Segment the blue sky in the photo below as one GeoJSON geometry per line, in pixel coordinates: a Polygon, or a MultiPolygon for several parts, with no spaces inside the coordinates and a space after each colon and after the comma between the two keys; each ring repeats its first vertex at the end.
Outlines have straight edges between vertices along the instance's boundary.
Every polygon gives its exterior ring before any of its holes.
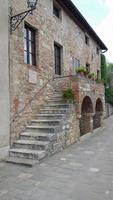
{"type": "Polygon", "coordinates": [[[81,12],[83,15],[89,22],[89,23],[93,25],[92,26],[96,25],[95,26],[99,24],[107,14],[108,14],[109,10],[105,5],[106,4],[101,4],[101,1],[95,0],[73,0],[73,2],[76,6],[81,12]]]}
{"type": "Polygon", "coordinates": [[[79,10],[84,17],[85,17],[88,22],[97,33],[99,36],[107,46],[109,50],[106,54],[106,56],[109,62],[113,62],[113,38],[113,23],[111,23],[113,20],[113,0],[72,0],[75,5],[79,10]],[[111,42],[112,40],[112,44],[111,42]]]}

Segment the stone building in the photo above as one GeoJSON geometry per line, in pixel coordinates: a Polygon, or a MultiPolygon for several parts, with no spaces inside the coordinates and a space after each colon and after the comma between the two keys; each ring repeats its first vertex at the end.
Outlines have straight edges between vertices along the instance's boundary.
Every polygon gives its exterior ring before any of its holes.
{"type": "MultiPolygon", "coordinates": [[[[75,73],[77,68],[80,66],[85,66],[88,72],[94,72],[99,80],[100,78],[100,56],[102,52],[107,50],[107,48],[95,32],[70,0],[39,0],[35,11],[27,16],[19,26],[10,36],[10,112],[11,110],[10,119],[10,140],[12,147],[10,150],[10,161],[14,162],[15,157],[37,158],[38,156],[42,158],[46,155],[52,154],[79,140],[80,136],[101,126],[104,115],[105,108],[104,95],[104,86],[91,80],[84,76],[80,76],[75,73]],[[76,104],[61,101],[61,97],[62,91],[70,88],[73,90],[75,97],[76,104]],[[49,138],[51,137],[54,135],[53,140],[49,138]],[[51,132],[57,133],[52,135],[51,132]],[[47,140],[47,135],[50,140],[47,140]]],[[[11,0],[12,15],[14,15],[25,10],[26,10],[26,0],[11,0]]]]}
{"type": "Polygon", "coordinates": [[[9,141],[9,80],[8,61],[8,23],[8,0],[1,0],[0,3],[0,67],[1,71],[0,76],[0,158],[2,158],[6,155],[8,151],[9,141]]]}

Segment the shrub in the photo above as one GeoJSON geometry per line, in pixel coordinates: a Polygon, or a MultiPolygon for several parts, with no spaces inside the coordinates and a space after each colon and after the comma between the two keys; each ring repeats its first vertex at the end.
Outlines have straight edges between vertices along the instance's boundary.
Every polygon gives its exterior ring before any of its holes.
{"type": "Polygon", "coordinates": [[[75,99],[74,94],[72,90],[72,89],[69,88],[69,89],[63,91],[63,98],[66,100],[73,100],[74,102],[75,99]]]}
{"type": "Polygon", "coordinates": [[[113,107],[113,88],[106,88],[105,91],[105,97],[106,101],[112,105],[113,107]]]}
{"type": "Polygon", "coordinates": [[[89,73],[88,76],[88,78],[92,78],[92,79],[96,78],[96,74],[94,73],[89,73]]]}
{"type": "Polygon", "coordinates": [[[96,79],[96,83],[99,83],[104,84],[106,82],[102,79],[96,79]]]}

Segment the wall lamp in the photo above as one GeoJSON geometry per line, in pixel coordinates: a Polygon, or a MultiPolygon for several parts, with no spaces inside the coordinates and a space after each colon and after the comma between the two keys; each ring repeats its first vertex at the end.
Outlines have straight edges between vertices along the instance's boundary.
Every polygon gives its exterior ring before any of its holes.
{"type": "Polygon", "coordinates": [[[32,15],[33,11],[37,8],[36,7],[38,0],[26,0],[27,2],[28,8],[31,8],[27,10],[16,15],[10,17],[10,27],[11,33],[17,29],[20,24],[29,13],[31,13],[32,15]]]}

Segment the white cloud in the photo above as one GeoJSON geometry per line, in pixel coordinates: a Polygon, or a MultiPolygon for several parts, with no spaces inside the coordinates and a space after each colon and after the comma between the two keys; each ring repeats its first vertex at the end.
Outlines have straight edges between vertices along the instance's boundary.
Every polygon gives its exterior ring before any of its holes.
{"type": "Polygon", "coordinates": [[[99,35],[104,42],[107,46],[108,48],[108,52],[106,54],[107,59],[111,62],[113,62],[113,22],[112,24],[113,18],[113,0],[97,0],[100,2],[104,4],[109,10],[108,14],[103,20],[96,28],[96,30],[99,35]]]}
{"type": "Polygon", "coordinates": [[[112,10],[113,4],[113,0],[97,0],[100,5],[103,6],[104,5],[105,6],[110,10],[112,10]]]}
{"type": "Polygon", "coordinates": [[[113,0],[105,0],[105,4],[112,13],[113,11],[113,0]]]}

